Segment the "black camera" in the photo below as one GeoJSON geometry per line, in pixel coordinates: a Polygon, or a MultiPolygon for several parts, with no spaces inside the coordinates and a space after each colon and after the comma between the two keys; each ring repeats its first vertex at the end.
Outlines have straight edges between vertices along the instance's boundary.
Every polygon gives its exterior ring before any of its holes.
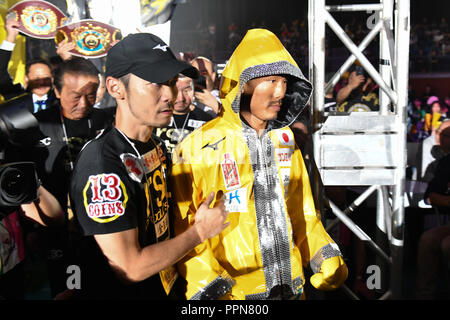
{"type": "Polygon", "coordinates": [[[34,145],[41,137],[42,135],[39,130],[38,122],[34,115],[29,111],[27,103],[27,96],[20,96],[20,97],[12,99],[0,105],[0,150],[4,148],[1,147],[7,143],[15,145],[26,146],[34,145]]]}
{"type": "Polygon", "coordinates": [[[204,76],[200,76],[196,79],[194,79],[194,91],[201,92],[207,87],[206,82],[206,77],[204,76]]]}
{"type": "Polygon", "coordinates": [[[37,120],[29,110],[25,102],[21,97],[0,105],[0,219],[16,210],[21,204],[28,203],[35,201],[38,197],[39,180],[37,176],[35,165],[33,162],[14,162],[8,163],[10,150],[19,147],[35,145],[41,136],[37,120]]]}
{"type": "Polygon", "coordinates": [[[5,215],[11,213],[14,209],[22,204],[30,203],[38,199],[38,192],[39,182],[36,172],[34,162],[16,162],[3,165],[0,165],[0,214],[3,213],[5,215]]]}
{"type": "Polygon", "coordinates": [[[363,67],[359,66],[355,66],[354,70],[356,73],[356,75],[365,75],[365,71],[363,67]]]}

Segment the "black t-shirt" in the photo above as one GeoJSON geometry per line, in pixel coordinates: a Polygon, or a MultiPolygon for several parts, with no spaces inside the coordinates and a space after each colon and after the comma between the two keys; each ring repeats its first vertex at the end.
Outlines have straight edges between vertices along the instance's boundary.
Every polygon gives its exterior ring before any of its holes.
{"type": "Polygon", "coordinates": [[[329,98],[325,97],[324,110],[326,112],[336,112],[337,110],[337,104],[335,99],[333,98],[329,98]]]}
{"type": "MultiPolygon", "coordinates": [[[[436,170],[432,179],[429,183],[426,191],[423,198],[427,199],[432,192],[444,195],[450,195],[450,154],[446,155],[446,156],[439,160],[436,170]]],[[[439,208],[441,213],[450,214],[450,211],[448,207],[443,208],[439,208]]]]}
{"type": "Polygon", "coordinates": [[[85,143],[91,139],[96,134],[92,132],[92,121],[88,118],[77,120],[73,120],[64,118],[64,124],[67,135],[67,141],[68,139],[67,147],[64,160],[66,163],[71,161],[74,163],[78,155],[85,143]],[[66,154],[68,150],[71,154],[66,154]]]}
{"type": "Polygon", "coordinates": [[[163,140],[165,144],[169,154],[170,156],[174,150],[176,146],[182,139],[188,135],[197,128],[201,127],[204,123],[213,119],[210,115],[205,112],[197,108],[184,115],[178,115],[174,114],[168,126],[164,128],[157,128],[155,134],[163,140]]]}
{"type": "Polygon", "coordinates": [[[379,111],[379,100],[377,95],[375,92],[359,93],[351,93],[347,100],[338,105],[337,110],[339,112],[362,112],[379,111]]]}
{"type": "Polygon", "coordinates": [[[130,285],[122,285],[113,273],[93,236],[100,234],[114,233],[137,228],[140,248],[171,238],[172,231],[167,181],[168,159],[162,142],[155,137],[144,143],[130,140],[114,127],[87,144],[80,154],[74,171],[71,186],[71,201],[74,212],[84,234],[84,242],[85,252],[81,252],[81,263],[87,274],[83,289],[84,297],[96,296],[120,299],[162,299],[167,298],[161,278],[171,279],[176,273],[174,268],[162,274],[157,274],[141,282],[130,285]]]}
{"type": "Polygon", "coordinates": [[[86,118],[79,120],[71,120],[63,117],[63,124],[61,121],[60,106],[56,105],[55,107],[38,112],[35,116],[39,123],[40,137],[40,141],[32,148],[30,158],[36,163],[38,174],[45,188],[56,197],[62,206],[63,210],[67,210],[67,200],[72,169],[76,161],[79,152],[85,143],[94,138],[104,129],[111,125],[111,118],[102,110],[94,109],[86,118]]]}

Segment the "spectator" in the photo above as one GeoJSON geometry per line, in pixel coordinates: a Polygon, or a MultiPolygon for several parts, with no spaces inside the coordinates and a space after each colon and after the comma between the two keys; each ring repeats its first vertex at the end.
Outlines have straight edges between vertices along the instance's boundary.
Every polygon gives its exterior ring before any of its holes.
{"type": "Polygon", "coordinates": [[[194,103],[196,107],[211,115],[212,117],[216,117],[220,113],[221,109],[221,104],[218,91],[215,86],[217,74],[215,67],[212,61],[207,58],[203,57],[197,57],[191,61],[191,65],[195,67],[200,73],[200,79],[204,78],[206,87],[198,83],[194,86],[194,94],[195,98],[194,103]]]}
{"type": "Polygon", "coordinates": [[[428,99],[433,96],[437,96],[434,90],[430,84],[427,84],[426,83],[424,92],[422,94],[421,98],[424,105],[429,105],[428,99]]]}
{"type": "Polygon", "coordinates": [[[239,33],[239,28],[237,24],[233,22],[228,26],[229,35],[228,33],[228,36],[227,51],[230,53],[234,51],[234,50],[238,44],[241,38],[241,37],[239,33]]]}
{"type": "MultiPolygon", "coordinates": [[[[440,160],[435,173],[434,177],[430,182],[424,197],[433,207],[437,208],[444,217],[446,221],[444,224],[428,230],[423,233],[420,238],[417,255],[417,277],[416,298],[421,300],[436,299],[443,298],[438,296],[438,292],[439,284],[445,285],[440,276],[441,272],[447,273],[446,277],[448,280],[448,266],[450,262],[450,197],[450,155],[448,154],[440,160]],[[439,268],[442,264],[443,268],[439,268]]],[[[450,289],[446,284],[447,296],[450,289]]],[[[446,134],[450,137],[450,133],[446,134]]]]}
{"type": "MultiPolygon", "coordinates": [[[[105,81],[103,73],[99,71],[99,86],[97,91],[95,103],[94,108],[102,109],[112,117],[110,118],[114,118],[116,104],[114,99],[110,96],[106,89],[105,81]]],[[[71,52],[75,47],[77,45],[73,42],[68,42],[67,40],[63,40],[57,44],[57,53],[60,58],[64,61],[70,60],[73,56],[71,52]]],[[[91,60],[97,68],[99,70],[103,70],[103,62],[102,58],[96,58],[91,60]]],[[[117,40],[111,44],[114,46],[118,42],[117,40]]]]}
{"type": "Polygon", "coordinates": [[[6,100],[24,94],[20,99],[27,105],[29,110],[34,113],[40,110],[44,110],[49,107],[55,98],[52,88],[52,82],[53,78],[51,65],[45,59],[36,59],[29,61],[26,65],[24,87],[19,84],[13,84],[7,70],[8,65],[15,43],[18,33],[19,22],[12,18],[6,21],[5,27],[7,34],[6,38],[0,46],[0,92],[6,100]]]}
{"type": "Polygon", "coordinates": [[[435,173],[436,167],[439,160],[444,156],[450,152],[450,141],[449,137],[450,133],[450,118],[442,122],[434,134],[424,140],[422,144],[422,168],[421,173],[420,180],[427,182],[431,180],[435,173]]]}
{"type": "Polygon", "coordinates": [[[447,95],[444,100],[444,104],[441,106],[441,110],[445,116],[446,117],[448,117],[448,113],[450,105],[450,99],[447,95]]]}
{"type": "Polygon", "coordinates": [[[425,115],[425,119],[424,130],[430,134],[430,135],[434,135],[437,128],[442,122],[442,121],[445,117],[442,115],[441,110],[441,105],[438,97],[434,96],[432,96],[427,100],[427,104],[429,107],[430,112],[425,115]]]}
{"type": "Polygon", "coordinates": [[[169,155],[171,155],[177,144],[193,131],[201,126],[206,122],[213,119],[210,115],[198,108],[193,107],[193,97],[194,87],[192,79],[183,75],[179,75],[176,85],[178,92],[173,107],[173,114],[168,126],[156,128],[156,135],[163,140],[167,149],[169,155]]]}
{"type": "Polygon", "coordinates": [[[360,66],[355,65],[350,71],[347,85],[343,87],[338,91],[336,100],[338,105],[337,110],[340,112],[357,112],[378,111],[379,107],[378,94],[374,91],[375,87],[371,77],[365,73],[364,69],[360,66]]]}
{"type": "Polygon", "coordinates": [[[99,83],[98,72],[94,65],[88,60],[75,57],[64,62],[57,71],[54,82],[57,100],[54,108],[42,111],[36,114],[43,137],[39,145],[35,147],[34,158],[37,163],[43,184],[59,201],[64,211],[66,211],[69,180],[77,155],[86,142],[96,136],[100,130],[104,129],[111,124],[111,119],[104,111],[93,108],[99,83]]]}
{"type": "Polygon", "coordinates": [[[409,115],[410,125],[411,123],[410,129],[408,133],[408,140],[412,142],[420,142],[430,135],[424,130],[426,110],[422,106],[422,101],[418,98],[414,98],[412,105],[412,109],[409,115]]]}

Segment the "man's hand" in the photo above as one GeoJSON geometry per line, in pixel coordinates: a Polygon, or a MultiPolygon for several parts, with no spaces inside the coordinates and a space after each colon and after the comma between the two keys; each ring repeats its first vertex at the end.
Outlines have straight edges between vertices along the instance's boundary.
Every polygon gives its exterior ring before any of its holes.
{"type": "Polygon", "coordinates": [[[353,91],[357,88],[365,81],[365,77],[362,75],[357,75],[355,71],[352,71],[349,76],[347,85],[345,87],[341,88],[337,94],[336,99],[337,104],[340,104],[347,100],[347,99],[353,91]]]}
{"type": "Polygon", "coordinates": [[[212,202],[214,198],[215,193],[211,192],[205,202],[200,205],[195,215],[195,222],[193,226],[196,229],[201,242],[203,242],[208,239],[215,236],[221,232],[230,224],[229,222],[225,223],[228,213],[225,209],[224,203],[222,198],[213,209],[209,207],[212,202]]]}
{"type": "Polygon", "coordinates": [[[355,71],[352,71],[349,77],[348,86],[353,89],[355,89],[362,84],[365,80],[365,79],[364,75],[357,75],[355,71]]]}
{"type": "Polygon", "coordinates": [[[69,52],[74,49],[76,44],[73,42],[68,42],[68,40],[66,39],[62,41],[57,45],[57,49],[56,52],[64,61],[68,60],[72,58],[72,54],[69,52]]]}
{"type": "Polygon", "coordinates": [[[6,32],[7,32],[6,41],[13,43],[15,43],[17,36],[19,33],[20,22],[16,21],[14,17],[11,17],[7,19],[5,26],[6,32]]]}
{"type": "Polygon", "coordinates": [[[207,106],[213,109],[213,111],[217,114],[219,114],[221,109],[221,104],[217,100],[212,93],[205,89],[204,88],[201,92],[197,90],[194,94],[195,98],[200,102],[206,106],[207,106]]]}

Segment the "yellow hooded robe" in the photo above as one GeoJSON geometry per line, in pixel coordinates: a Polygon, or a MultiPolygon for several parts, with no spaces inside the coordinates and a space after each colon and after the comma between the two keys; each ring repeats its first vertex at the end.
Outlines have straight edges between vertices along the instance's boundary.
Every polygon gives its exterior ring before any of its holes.
{"type": "Polygon", "coordinates": [[[231,224],[223,232],[199,245],[177,264],[179,274],[187,280],[186,295],[187,299],[266,299],[274,297],[292,298],[301,296],[304,283],[303,267],[309,263],[314,272],[321,270],[322,262],[333,257],[342,258],[338,247],[325,231],[314,206],[308,176],[300,150],[295,143],[293,134],[289,126],[306,106],[313,87],[304,77],[296,63],[274,34],[267,30],[253,29],[248,32],[229,60],[223,72],[220,95],[224,110],[219,117],[207,123],[185,138],[175,149],[172,176],[175,204],[175,233],[180,234],[195,222],[195,212],[211,191],[224,193],[226,207],[229,212],[228,220],[231,224]],[[244,84],[251,79],[269,75],[285,75],[288,79],[288,86],[278,118],[269,122],[264,134],[259,138],[257,132],[240,120],[239,114],[240,97],[244,84]]]}

